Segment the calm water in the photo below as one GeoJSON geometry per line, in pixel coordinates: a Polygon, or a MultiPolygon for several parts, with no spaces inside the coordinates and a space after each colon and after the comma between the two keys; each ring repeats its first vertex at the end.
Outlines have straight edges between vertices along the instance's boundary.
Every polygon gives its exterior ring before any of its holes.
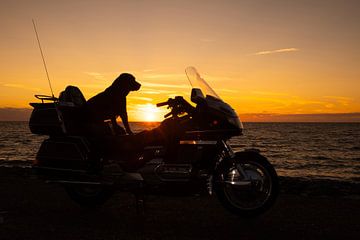
{"type": "MultiPolygon", "coordinates": [[[[245,123],[244,136],[236,137],[229,141],[235,150],[241,150],[249,148],[257,148],[274,164],[280,176],[292,176],[314,178],[339,179],[347,181],[360,181],[360,123],[245,123]]],[[[0,164],[5,165],[14,160],[23,161],[30,161],[34,159],[37,150],[41,142],[46,137],[34,135],[29,132],[27,122],[0,122],[0,164]]],[[[154,124],[142,123],[134,123],[133,130],[138,131],[145,129],[149,129],[155,126],[154,124]]]]}

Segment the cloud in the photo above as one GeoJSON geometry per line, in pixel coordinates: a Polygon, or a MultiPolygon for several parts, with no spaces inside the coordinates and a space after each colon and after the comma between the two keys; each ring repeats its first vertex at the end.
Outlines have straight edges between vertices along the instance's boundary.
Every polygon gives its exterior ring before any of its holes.
{"type": "Polygon", "coordinates": [[[108,86],[105,84],[81,84],[81,88],[85,88],[96,89],[104,89],[108,86]]]}
{"type": "Polygon", "coordinates": [[[277,53],[292,52],[300,51],[300,49],[296,48],[284,48],[282,49],[272,50],[260,51],[253,54],[254,55],[265,55],[277,53]]]}
{"type": "Polygon", "coordinates": [[[222,81],[220,82],[227,81],[232,81],[237,80],[231,77],[221,76],[217,76],[209,75],[201,74],[201,76],[205,81],[213,83],[213,82],[217,82],[222,81]]]}
{"type": "Polygon", "coordinates": [[[39,88],[30,87],[25,85],[19,84],[3,84],[3,86],[8,87],[21,89],[35,91],[41,91],[41,89],[39,88]]]}
{"type": "Polygon", "coordinates": [[[97,80],[102,80],[102,81],[106,80],[105,76],[101,73],[97,72],[83,72],[86,74],[93,77],[97,80]]]}
{"type": "Polygon", "coordinates": [[[156,90],[141,90],[141,93],[144,94],[152,94],[157,95],[161,93],[160,91],[156,90]]]}
{"type": "Polygon", "coordinates": [[[172,88],[189,89],[190,87],[190,85],[180,84],[181,85],[177,84],[178,85],[172,84],[167,84],[153,83],[145,82],[141,82],[142,85],[148,87],[155,87],[168,88],[172,88]]]}
{"type": "Polygon", "coordinates": [[[155,95],[162,94],[167,94],[177,92],[172,90],[156,89],[144,87],[141,87],[140,91],[142,95],[143,94],[157,94],[155,95]]]}
{"type": "Polygon", "coordinates": [[[324,96],[324,98],[335,101],[335,102],[344,106],[349,106],[350,102],[354,101],[353,100],[352,98],[339,96],[324,96]]]}
{"type": "Polygon", "coordinates": [[[149,69],[144,69],[143,72],[153,72],[157,70],[155,69],[151,69],[153,68],[149,69]]]}
{"type": "Polygon", "coordinates": [[[139,100],[148,101],[150,102],[154,100],[152,98],[144,97],[130,96],[129,96],[126,98],[139,100]]]}
{"type": "Polygon", "coordinates": [[[221,89],[215,88],[217,89],[213,89],[217,92],[221,92],[230,93],[237,93],[239,92],[235,90],[225,89],[221,89]]]}
{"type": "Polygon", "coordinates": [[[179,78],[185,78],[185,74],[145,74],[141,77],[147,79],[160,79],[164,78],[168,79],[179,78]]]}
{"type": "Polygon", "coordinates": [[[289,94],[280,92],[276,92],[262,91],[252,91],[253,94],[260,95],[275,96],[289,96],[289,94]]]}

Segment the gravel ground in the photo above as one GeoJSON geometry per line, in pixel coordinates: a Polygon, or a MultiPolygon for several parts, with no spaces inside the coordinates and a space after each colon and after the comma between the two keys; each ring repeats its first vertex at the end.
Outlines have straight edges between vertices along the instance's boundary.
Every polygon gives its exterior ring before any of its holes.
{"type": "Polygon", "coordinates": [[[0,168],[0,240],[29,239],[136,239],[284,239],[359,239],[360,231],[360,197],[358,184],[344,183],[339,183],[332,181],[281,178],[282,191],[274,207],[262,216],[251,219],[242,219],[228,212],[220,205],[215,196],[194,195],[178,197],[149,195],[146,200],[146,216],[136,214],[134,197],[127,193],[117,193],[107,202],[102,206],[96,209],[85,209],[70,200],[60,185],[46,184],[25,170],[20,169],[0,168]]]}

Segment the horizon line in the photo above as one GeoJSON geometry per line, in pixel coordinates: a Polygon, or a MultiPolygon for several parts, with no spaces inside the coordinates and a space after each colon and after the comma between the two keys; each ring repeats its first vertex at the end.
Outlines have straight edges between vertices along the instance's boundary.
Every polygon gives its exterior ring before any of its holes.
{"type": "MultiPolygon", "coordinates": [[[[313,123],[345,123],[343,124],[350,123],[360,123],[360,121],[240,121],[243,123],[304,123],[308,124],[313,123]]],[[[154,122],[148,121],[129,121],[129,123],[147,123],[151,124],[156,123],[160,123],[163,121],[152,121],[154,122]]],[[[30,122],[27,120],[0,120],[0,122],[30,122]]],[[[121,123],[121,121],[117,121],[120,123],[121,123]]]]}
{"type": "MultiPolygon", "coordinates": [[[[341,113],[296,113],[292,114],[286,113],[245,113],[237,114],[242,122],[301,122],[339,122],[360,122],[360,112],[345,112],[341,113]]],[[[0,107],[0,121],[7,122],[12,121],[16,121],[27,122],[30,117],[32,109],[28,108],[0,107]]],[[[135,119],[130,119],[131,122],[149,122],[138,118],[133,118],[135,119]]],[[[160,123],[161,119],[157,119],[160,123]]]]}

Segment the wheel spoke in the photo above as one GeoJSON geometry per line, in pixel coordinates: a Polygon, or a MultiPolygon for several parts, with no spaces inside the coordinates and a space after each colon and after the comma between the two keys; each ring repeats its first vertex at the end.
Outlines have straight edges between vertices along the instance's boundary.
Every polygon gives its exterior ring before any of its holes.
{"type": "Polygon", "coordinates": [[[224,188],[224,192],[229,201],[230,201],[237,207],[243,209],[254,209],[262,206],[266,202],[270,195],[271,191],[271,181],[269,181],[270,176],[267,170],[259,164],[251,162],[252,163],[241,164],[241,166],[231,167],[227,172],[224,177],[224,182],[226,186],[224,188]]]}

